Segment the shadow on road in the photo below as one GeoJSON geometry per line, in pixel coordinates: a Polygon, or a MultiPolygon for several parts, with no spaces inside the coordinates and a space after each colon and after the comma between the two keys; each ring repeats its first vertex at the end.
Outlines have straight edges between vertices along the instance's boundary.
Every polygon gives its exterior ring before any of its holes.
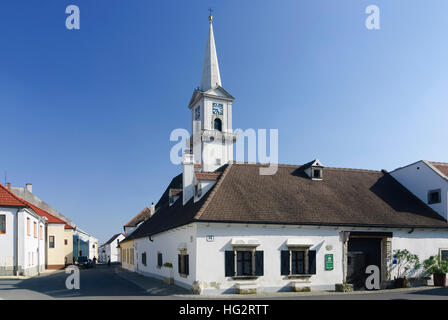
{"type": "MultiPolygon", "coordinates": [[[[55,299],[74,298],[103,297],[114,297],[145,296],[146,292],[136,285],[117,276],[114,272],[114,267],[98,265],[94,268],[84,269],[80,269],[80,290],[70,290],[66,288],[66,280],[69,275],[63,270],[15,282],[8,288],[5,288],[1,291],[16,290],[27,290],[43,294],[55,299]]],[[[22,298],[26,299],[26,296],[22,298]]]]}

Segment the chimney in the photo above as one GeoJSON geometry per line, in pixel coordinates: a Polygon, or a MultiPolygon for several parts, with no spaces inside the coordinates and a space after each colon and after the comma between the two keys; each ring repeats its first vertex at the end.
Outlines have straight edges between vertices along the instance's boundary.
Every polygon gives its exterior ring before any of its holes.
{"type": "Polygon", "coordinates": [[[10,192],[11,188],[11,184],[9,181],[7,184],[7,188],[10,192]]]}
{"type": "Polygon", "coordinates": [[[193,182],[194,178],[194,156],[188,151],[186,151],[183,155],[182,163],[183,169],[182,181],[183,187],[183,205],[185,205],[194,195],[194,186],[193,182]]]}
{"type": "Polygon", "coordinates": [[[26,190],[31,193],[32,193],[32,184],[31,183],[27,183],[26,186],[26,190]]]}
{"type": "Polygon", "coordinates": [[[155,211],[155,206],[153,202],[152,201],[150,208],[150,214],[151,216],[154,215],[155,211]]]}

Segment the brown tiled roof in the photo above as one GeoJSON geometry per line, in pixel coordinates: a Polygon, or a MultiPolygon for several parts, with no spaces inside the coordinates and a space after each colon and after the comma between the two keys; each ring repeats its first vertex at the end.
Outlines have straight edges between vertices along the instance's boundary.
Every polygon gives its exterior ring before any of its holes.
{"type": "Polygon", "coordinates": [[[216,172],[196,172],[195,174],[197,179],[200,180],[205,180],[214,181],[218,179],[221,174],[222,173],[216,172]]]}
{"type": "Polygon", "coordinates": [[[170,189],[171,194],[172,196],[176,196],[180,194],[181,192],[182,194],[182,189],[170,189]]]}
{"type": "Polygon", "coordinates": [[[260,164],[234,164],[226,165],[224,171],[213,188],[197,204],[190,200],[185,206],[179,201],[158,211],[129,237],[136,238],[154,234],[196,221],[238,223],[283,224],[336,226],[397,227],[423,227],[448,228],[448,223],[411,193],[386,172],[365,170],[329,168],[324,168],[322,181],[315,181],[308,178],[304,171],[305,166],[279,165],[276,175],[259,175],[260,164]]]}
{"type": "Polygon", "coordinates": [[[433,166],[439,171],[447,178],[448,178],[448,163],[438,162],[428,162],[433,166]]]}
{"type": "Polygon", "coordinates": [[[314,181],[308,178],[300,167],[296,166],[280,165],[276,174],[271,176],[263,176],[259,174],[260,165],[233,164],[223,180],[216,193],[198,219],[202,220],[258,222],[272,222],[300,224],[345,225],[411,226],[441,226],[448,227],[448,225],[441,217],[412,194],[387,173],[377,171],[328,168],[324,168],[322,181],[314,181]]]}
{"type": "Polygon", "coordinates": [[[124,227],[134,227],[138,225],[138,224],[151,216],[150,209],[146,207],[141,211],[126,224],[125,223],[124,227]]]}

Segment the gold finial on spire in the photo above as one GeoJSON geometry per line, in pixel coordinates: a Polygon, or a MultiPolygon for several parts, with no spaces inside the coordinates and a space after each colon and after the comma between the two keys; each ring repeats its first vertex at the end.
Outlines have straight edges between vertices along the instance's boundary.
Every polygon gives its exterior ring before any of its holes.
{"type": "Polygon", "coordinates": [[[210,7],[209,10],[210,14],[209,17],[209,21],[212,22],[213,18],[212,13],[213,11],[210,7]]]}

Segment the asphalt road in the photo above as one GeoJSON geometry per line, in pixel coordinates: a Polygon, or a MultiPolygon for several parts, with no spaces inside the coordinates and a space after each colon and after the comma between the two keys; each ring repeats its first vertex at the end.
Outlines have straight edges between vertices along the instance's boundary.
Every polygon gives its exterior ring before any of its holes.
{"type": "Polygon", "coordinates": [[[94,268],[80,270],[80,290],[67,290],[65,282],[68,275],[63,271],[58,271],[40,276],[22,280],[18,280],[0,279],[0,299],[8,300],[15,299],[96,299],[144,299],[150,297],[141,288],[124,279],[116,275],[113,267],[101,266],[94,268]]]}
{"type": "Polygon", "coordinates": [[[373,293],[335,294],[326,294],[314,293],[310,295],[297,294],[259,295],[237,296],[239,295],[207,297],[202,296],[155,294],[148,293],[137,285],[117,275],[113,267],[99,266],[95,268],[80,270],[80,290],[68,290],[65,285],[67,274],[63,271],[58,271],[27,279],[18,280],[0,279],[0,300],[17,299],[21,300],[44,299],[114,299],[121,300],[130,299],[134,300],[141,299],[192,299],[196,300],[207,299],[237,299],[296,300],[448,300],[448,288],[421,288],[413,290],[399,291],[392,290],[373,293]]]}

